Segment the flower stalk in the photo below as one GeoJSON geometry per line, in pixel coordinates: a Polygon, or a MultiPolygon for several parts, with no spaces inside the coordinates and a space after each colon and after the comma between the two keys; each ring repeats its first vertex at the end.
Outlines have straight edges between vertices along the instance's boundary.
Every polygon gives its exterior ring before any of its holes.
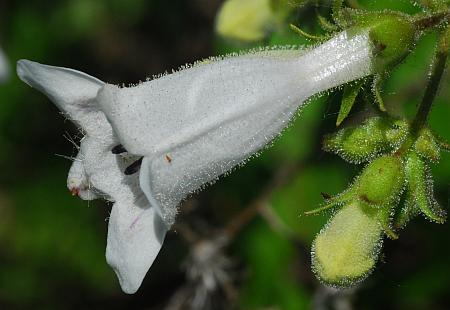
{"type": "Polygon", "coordinates": [[[425,126],[435,98],[438,92],[441,81],[446,67],[446,63],[448,58],[449,46],[449,38],[450,28],[448,28],[440,34],[434,62],[431,69],[429,81],[423,98],[420,104],[415,118],[413,122],[412,133],[415,135],[425,126]]]}

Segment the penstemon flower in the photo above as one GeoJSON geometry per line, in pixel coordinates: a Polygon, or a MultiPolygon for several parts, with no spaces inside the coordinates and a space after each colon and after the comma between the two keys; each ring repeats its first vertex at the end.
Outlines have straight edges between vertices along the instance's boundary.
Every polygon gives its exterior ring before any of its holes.
{"type": "Polygon", "coordinates": [[[8,62],[4,53],[0,47],[0,83],[4,82],[8,79],[10,71],[8,62]]]}
{"type": "Polygon", "coordinates": [[[120,88],[75,70],[44,65],[26,60],[18,61],[17,73],[23,81],[47,95],[85,134],[68,176],[68,189],[85,200],[101,198],[114,202],[110,216],[106,254],[107,260],[117,274],[122,288],[127,293],[135,293],[160,249],[166,233],[174,222],[179,204],[188,195],[242,163],[269,143],[288,125],[300,106],[312,95],[373,73],[373,47],[367,31],[343,32],[318,47],[308,50],[281,50],[263,51],[230,57],[212,59],[174,73],[132,87],[120,88]]]}

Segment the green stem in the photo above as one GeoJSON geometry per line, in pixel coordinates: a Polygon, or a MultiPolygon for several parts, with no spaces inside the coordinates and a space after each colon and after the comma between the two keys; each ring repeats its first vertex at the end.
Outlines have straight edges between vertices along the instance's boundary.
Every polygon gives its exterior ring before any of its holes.
{"type": "Polygon", "coordinates": [[[417,111],[416,116],[413,122],[412,127],[412,133],[415,135],[425,126],[435,98],[438,92],[440,83],[444,74],[447,60],[448,56],[449,45],[448,38],[448,29],[440,35],[437,49],[435,59],[433,63],[428,84],[423,98],[421,102],[417,111]]]}
{"type": "Polygon", "coordinates": [[[419,106],[411,127],[411,136],[404,141],[402,145],[395,154],[398,156],[404,156],[415,142],[421,129],[425,126],[435,98],[437,94],[442,77],[445,71],[446,63],[448,56],[449,49],[450,27],[449,27],[440,33],[438,44],[434,61],[431,69],[430,76],[423,99],[419,106]]]}

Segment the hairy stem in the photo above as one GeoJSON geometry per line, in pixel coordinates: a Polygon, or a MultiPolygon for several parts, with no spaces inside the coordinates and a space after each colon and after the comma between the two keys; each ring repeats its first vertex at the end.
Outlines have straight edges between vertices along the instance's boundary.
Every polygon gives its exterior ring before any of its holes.
{"type": "Polygon", "coordinates": [[[424,96],[421,102],[417,111],[416,116],[413,122],[412,129],[413,134],[416,134],[425,126],[435,98],[438,92],[439,88],[443,75],[445,71],[449,48],[448,35],[449,30],[448,29],[440,35],[435,57],[431,70],[429,79],[424,96]]]}

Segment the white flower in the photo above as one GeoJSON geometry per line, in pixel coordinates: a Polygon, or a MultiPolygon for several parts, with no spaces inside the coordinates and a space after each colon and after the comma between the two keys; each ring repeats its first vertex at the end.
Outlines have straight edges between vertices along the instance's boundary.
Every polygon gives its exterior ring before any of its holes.
{"type": "Polygon", "coordinates": [[[267,51],[202,62],[192,67],[128,88],[122,88],[104,83],[83,73],[70,69],[47,66],[25,60],[18,62],[18,75],[22,80],[46,94],[68,117],[84,130],[85,136],[82,140],[79,153],[70,170],[68,180],[68,188],[83,199],[103,198],[114,202],[109,223],[107,260],[117,273],[123,290],[128,293],[136,292],[160,248],[166,232],[174,222],[179,203],[188,195],[207,183],[213,181],[263,148],[286,127],[298,109],[311,95],[370,74],[372,55],[371,46],[367,33],[351,36],[344,32],[331,40],[309,51],[289,50],[267,51]]]}
{"type": "Polygon", "coordinates": [[[0,83],[1,83],[5,82],[8,78],[10,73],[10,70],[8,62],[4,53],[0,47],[0,83]]]}

